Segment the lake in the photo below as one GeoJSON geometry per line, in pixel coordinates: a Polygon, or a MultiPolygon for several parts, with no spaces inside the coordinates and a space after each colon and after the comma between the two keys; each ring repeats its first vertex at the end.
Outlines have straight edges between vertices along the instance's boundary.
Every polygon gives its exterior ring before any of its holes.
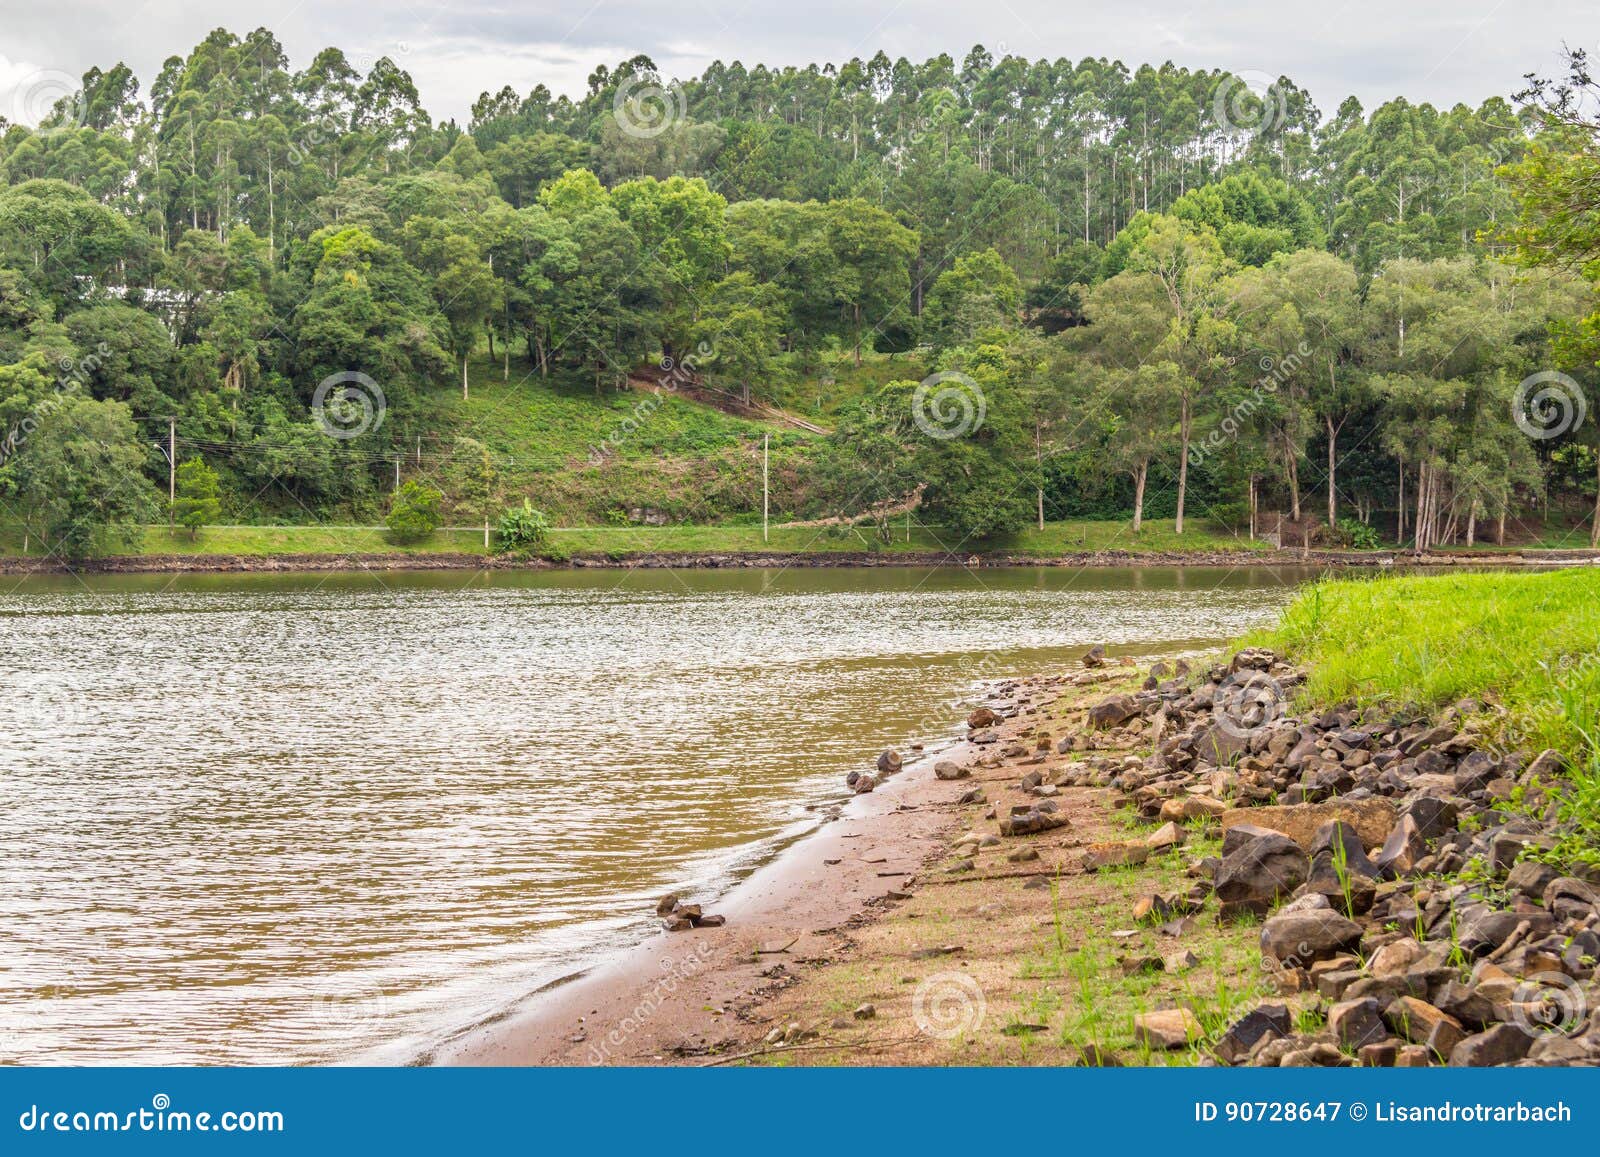
{"type": "Polygon", "coordinates": [[[867,768],[882,747],[949,741],[982,681],[1070,665],[1092,643],[1139,655],[1202,648],[1271,621],[1308,573],[1266,569],[879,569],[573,571],[91,576],[0,578],[0,791],[0,1061],[37,1064],[400,1063],[649,930],[656,895],[679,887],[710,898],[816,825],[850,768],[867,768]]]}

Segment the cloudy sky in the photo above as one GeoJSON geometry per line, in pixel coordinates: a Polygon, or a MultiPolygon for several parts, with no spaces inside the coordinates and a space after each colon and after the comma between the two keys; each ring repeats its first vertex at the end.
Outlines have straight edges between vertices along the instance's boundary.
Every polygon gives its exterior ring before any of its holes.
{"type": "Polygon", "coordinates": [[[412,74],[432,115],[461,117],[479,91],[508,84],[523,93],[540,81],[555,91],[577,94],[593,65],[647,52],[669,77],[696,73],[712,60],[798,64],[870,55],[878,49],[919,60],[944,50],[959,59],[973,44],[1030,57],[1111,56],[1130,64],[1164,62],[1291,78],[1309,89],[1325,115],[1352,92],[1369,107],[1395,94],[1446,105],[1514,91],[1526,71],[1555,72],[1562,43],[1600,52],[1600,11],[1592,0],[1123,0],[598,0],[458,0],[446,4],[343,0],[62,0],[47,4],[0,0],[0,114],[16,119],[11,92],[43,69],[74,78],[92,65],[131,64],[146,89],[164,57],[185,51],[219,24],[241,34],[264,24],[276,33],[298,68],[321,46],[338,45],[360,64],[388,54],[412,74]]]}

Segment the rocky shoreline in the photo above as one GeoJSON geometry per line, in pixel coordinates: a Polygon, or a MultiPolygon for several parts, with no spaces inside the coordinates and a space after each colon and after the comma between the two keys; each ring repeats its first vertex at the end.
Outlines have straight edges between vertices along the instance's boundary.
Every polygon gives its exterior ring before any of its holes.
{"type": "Polygon", "coordinates": [[[1135,552],[1113,550],[1048,556],[1019,555],[1002,552],[952,554],[943,552],[645,552],[576,554],[564,562],[459,553],[289,553],[274,555],[159,555],[111,556],[68,563],[59,560],[0,557],[0,575],[85,573],[90,574],[489,570],[562,569],[748,569],[930,567],[998,568],[1021,567],[1218,567],[1348,568],[1600,565],[1600,551],[1531,550],[1514,553],[1486,552],[1431,554],[1310,550],[1155,551],[1135,552]]]}
{"type": "Polygon", "coordinates": [[[1223,664],[1160,662],[1143,671],[1096,648],[1080,670],[1003,683],[968,718],[966,742],[934,758],[903,761],[895,751],[865,761],[820,829],[716,903],[724,924],[669,896],[657,907],[668,928],[632,953],[429,1058],[449,1064],[768,1063],[951,1064],[1366,1066],[1600,1065],[1600,879],[1560,872],[1537,859],[1562,836],[1557,807],[1564,769],[1558,754],[1495,751],[1495,706],[1465,701],[1434,715],[1339,706],[1298,717],[1287,706],[1305,675],[1269,651],[1244,650],[1223,664]]]}
{"type": "MultiPolygon", "coordinates": [[[[1559,752],[1492,751],[1494,706],[1467,700],[1434,717],[1346,705],[1299,719],[1286,714],[1287,692],[1305,676],[1268,650],[1244,650],[1196,680],[1153,669],[1138,691],[1101,700],[1087,711],[1088,725],[1112,747],[1151,745],[1145,757],[1096,757],[1058,777],[1065,784],[1109,787],[1146,820],[1221,826],[1221,852],[1188,865],[1194,884],[1185,894],[1143,898],[1148,912],[1206,911],[1214,901],[1216,921],[1259,920],[1262,960],[1279,992],[1295,1001],[1265,1001],[1232,1024],[1206,1051],[1209,1061],[1266,1066],[1600,1065],[1600,872],[1566,875],[1538,859],[1562,837],[1556,800],[1566,768],[1559,752]]],[[[1136,1017],[1135,1032],[1156,1047],[1187,1047],[1203,1034],[1194,1011],[1177,1006],[1136,1017]]]]}

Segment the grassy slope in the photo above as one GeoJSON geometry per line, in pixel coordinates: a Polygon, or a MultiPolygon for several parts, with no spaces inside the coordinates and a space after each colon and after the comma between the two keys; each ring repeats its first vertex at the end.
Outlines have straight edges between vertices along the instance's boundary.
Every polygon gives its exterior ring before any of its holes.
{"type": "Polygon", "coordinates": [[[1480,697],[1503,705],[1511,735],[1536,747],[1553,746],[1576,758],[1593,754],[1600,714],[1600,572],[1583,568],[1543,573],[1480,573],[1327,580],[1312,587],[1288,609],[1279,627],[1254,639],[1279,648],[1313,667],[1306,693],[1317,702],[1353,700],[1434,707],[1467,697],[1480,697]]]}

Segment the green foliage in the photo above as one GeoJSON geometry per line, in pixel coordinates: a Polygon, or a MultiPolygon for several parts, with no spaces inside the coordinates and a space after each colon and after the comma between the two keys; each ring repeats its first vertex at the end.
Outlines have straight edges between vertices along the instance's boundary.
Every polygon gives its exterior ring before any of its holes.
{"type": "Polygon", "coordinates": [[[1378,550],[1381,545],[1381,537],[1374,527],[1352,519],[1341,519],[1337,524],[1337,532],[1340,545],[1359,550],[1378,550]]]}
{"type": "Polygon", "coordinates": [[[430,537],[443,523],[442,507],[443,495],[437,489],[415,480],[407,480],[394,494],[386,521],[389,532],[396,541],[402,543],[415,543],[430,537]]]}
{"type": "Polygon", "coordinates": [[[218,474],[199,458],[192,458],[178,465],[176,472],[176,495],[172,510],[174,522],[190,530],[191,538],[196,537],[201,527],[217,521],[221,513],[218,474]]]}
{"type": "Polygon", "coordinates": [[[497,526],[497,547],[502,552],[540,553],[549,548],[549,525],[543,513],[533,508],[530,501],[525,499],[521,507],[513,507],[503,513],[497,526]]]}

